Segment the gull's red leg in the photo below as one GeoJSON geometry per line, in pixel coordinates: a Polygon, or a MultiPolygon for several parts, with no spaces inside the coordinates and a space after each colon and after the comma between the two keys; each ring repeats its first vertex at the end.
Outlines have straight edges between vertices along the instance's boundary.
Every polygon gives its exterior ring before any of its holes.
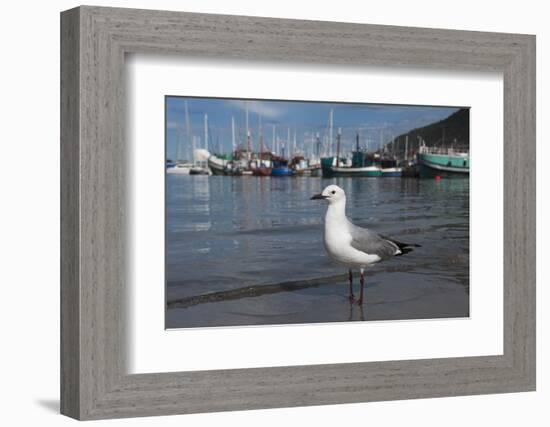
{"type": "Polygon", "coordinates": [[[362,267],[360,270],[360,286],[361,284],[360,291],[360,296],[358,302],[359,306],[363,304],[364,296],[364,270],[362,267]]]}
{"type": "Polygon", "coordinates": [[[353,270],[349,269],[349,294],[350,292],[349,298],[350,302],[353,302],[355,298],[353,292],[353,278],[352,271],[353,270]]]}

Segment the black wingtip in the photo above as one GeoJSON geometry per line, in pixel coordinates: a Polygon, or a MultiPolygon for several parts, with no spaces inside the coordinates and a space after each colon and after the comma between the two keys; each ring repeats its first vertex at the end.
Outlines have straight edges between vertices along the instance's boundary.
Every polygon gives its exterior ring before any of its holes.
{"type": "Polygon", "coordinates": [[[409,247],[404,247],[400,248],[400,253],[399,253],[395,256],[400,256],[404,255],[413,251],[413,249],[409,247]]]}
{"type": "Polygon", "coordinates": [[[421,245],[414,243],[409,243],[401,242],[397,240],[390,238],[386,236],[381,235],[379,236],[383,238],[386,240],[391,242],[397,246],[400,252],[394,255],[396,256],[400,256],[409,253],[413,251],[413,248],[417,248],[422,246],[421,245]]]}

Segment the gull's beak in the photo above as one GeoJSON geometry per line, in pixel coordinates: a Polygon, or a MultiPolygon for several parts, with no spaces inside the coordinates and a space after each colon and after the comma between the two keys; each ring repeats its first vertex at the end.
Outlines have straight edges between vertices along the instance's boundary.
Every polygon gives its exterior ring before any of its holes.
{"type": "Polygon", "coordinates": [[[310,200],[323,200],[327,198],[328,198],[328,196],[324,196],[324,195],[320,193],[318,194],[317,194],[313,196],[312,196],[310,200]]]}

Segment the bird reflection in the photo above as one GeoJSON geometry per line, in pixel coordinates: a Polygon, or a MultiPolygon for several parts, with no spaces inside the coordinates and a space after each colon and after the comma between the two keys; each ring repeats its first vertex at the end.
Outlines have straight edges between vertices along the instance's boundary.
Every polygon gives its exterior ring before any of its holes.
{"type": "Polygon", "coordinates": [[[353,300],[347,298],[347,300],[349,304],[349,316],[348,321],[358,320],[363,321],[365,320],[364,309],[362,303],[361,305],[355,304],[353,300]],[[354,319],[354,313],[357,309],[358,315],[358,319],[354,319]]]}

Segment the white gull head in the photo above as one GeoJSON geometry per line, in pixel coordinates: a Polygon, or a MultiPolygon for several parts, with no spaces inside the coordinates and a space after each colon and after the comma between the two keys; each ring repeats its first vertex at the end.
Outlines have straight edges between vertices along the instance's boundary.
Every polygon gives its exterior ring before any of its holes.
{"type": "Polygon", "coordinates": [[[318,199],[325,200],[330,204],[328,205],[343,203],[345,206],[346,197],[345,193],[343,189],[336,185],[329,185],[320,193],[313,196],[311,199],[314,200],[318,199]]]}

